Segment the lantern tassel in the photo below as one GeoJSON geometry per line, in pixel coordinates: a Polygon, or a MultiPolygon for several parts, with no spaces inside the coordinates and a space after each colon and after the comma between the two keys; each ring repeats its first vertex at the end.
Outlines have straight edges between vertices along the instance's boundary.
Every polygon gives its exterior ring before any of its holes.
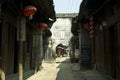
{"type": "Polygon", "coordinates": [[[29,20],[32,20],[33,19],[33,15],[30,15],[29,18],[29,20]]]}

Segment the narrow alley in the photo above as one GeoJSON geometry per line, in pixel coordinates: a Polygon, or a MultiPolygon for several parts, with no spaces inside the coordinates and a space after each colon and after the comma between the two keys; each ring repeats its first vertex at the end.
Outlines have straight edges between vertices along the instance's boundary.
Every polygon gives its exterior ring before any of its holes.
{"type": "Polygon", "coordinates": [[[80,72],[80,67],[78,63],[71,64],[69,58],[70,57],[64,57],[62,58],[57,58],[55,63],[55,61],[53,62],[43,62],[43,69],[37,73],[27,79],[28,80],[83,80],[82,76],[80,72]]]}
{"type": "Polygon", "coordinates": [[[120,80],[120,0],[0,0],[0,80],[120,80]]]}
{"type": "Polygon", "coordinates": [[[70,58],[68,57],[64,57],[60,58],[57,58],[56,61],[48,62],[43,62],[43,68],[37,73],[33,75],[26,79],[29,80],[111,80],[110,78],[104,77],[101,73],[93,71],[88,69],[82,68],[80,70],[80,64],[78,63],[72,63],[70,62],[70,58]]]}

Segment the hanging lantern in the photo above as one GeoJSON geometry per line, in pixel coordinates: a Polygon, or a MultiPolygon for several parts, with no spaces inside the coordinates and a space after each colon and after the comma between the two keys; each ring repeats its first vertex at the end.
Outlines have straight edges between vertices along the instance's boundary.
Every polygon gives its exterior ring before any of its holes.
{"type": "Polygon", "coordinates": [[[39,25],[39,29],[43,31],[46,29],[47,29],[48,25],[44,23],[42,23],[39,25]]]}
{"type": "Polygon", "coordinates": [[[23,15],[27,17],[29,17],[29,19],[32,19],[33,18],[33,14],[34,16],[37,11],[37,8],[33,6],[28,6],[24,8],[23,11],[23,15]]]}
{"type": "Polygon", "coordinates": [[[90,34],[94,34],[94,30],[90,30],[90,34]]]}
{"type": "Polygon", "coordinates": [[[95,21],[90,21],[90,25],[93,26],[94,22],[95,21]]]}
{"type": "Polygon", "coordinates": [[[89,31],[91,26],[90,25],[89,23],[85,23],[84,25],[85,26],[83,27],[89,31]]]}
{"type": "Polygon", "coordinates": [[[95,28],[92,26],[90,26],[90,30],[93,30],[95,28]]]}
{"type": "Polygon", "coordinates": [[[91,34],[90,37],[91,39],[94,38],[94,34],[91,34]]]}
{"type": "Polygon", "coordinates": [[[88,19],[91,21],[93,21],[93,16],[92,16],[88,19]]]}

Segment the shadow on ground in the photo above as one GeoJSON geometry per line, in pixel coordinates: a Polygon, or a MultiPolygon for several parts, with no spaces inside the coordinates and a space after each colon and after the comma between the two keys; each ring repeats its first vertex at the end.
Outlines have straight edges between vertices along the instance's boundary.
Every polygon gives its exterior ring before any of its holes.
{"type": "MultiPolygon", "coordinates": [[[[23,73],[23,80],[27,80],[26,79],[34,74],[34,70],[30,70],[23,73]]],[[[16,74],[11,75],[7,77],[6,76],[6,80],[19,80],[18,77],[19,79],[18,73],[16,74]]]]}
{"type": "Polygon", "coordinates": [[[67,59],[61,62],[55,62],[61,64],[56,68],[59,68],[60,69],[58,73],[57,74],[56,80],[83,80],[81,76],[80,69],[78,65],[80,64],[78,63],[71,63],[69,58],[67,58],[67,59]],[[77,68],[76,66],[77,64],[77,68]],[[78,68],[79,68],[79,69],[78,70],[78,68]]]}

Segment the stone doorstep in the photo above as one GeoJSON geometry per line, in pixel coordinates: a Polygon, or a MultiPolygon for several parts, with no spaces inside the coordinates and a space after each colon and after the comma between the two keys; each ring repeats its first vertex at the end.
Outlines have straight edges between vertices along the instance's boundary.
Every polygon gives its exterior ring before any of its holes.
{"type": "MultiPolygon", "coordinates": [[[[29,77],[34,74],[34,70],[30,70],[23,73],[23,80],[25,80],[29,77]]],[[[14,74],[13,74],[6,77],[6,80],[18,80],[18,73],[14,74]]]]}
{"type": "Polygon", "coordinates": [[[106,78],[99,73],[100,72],[90,71],[85,71],[84,73],[83,71],[83,75],[85,79],[86,80],[107,80],[107,78],[106,78]]]}

